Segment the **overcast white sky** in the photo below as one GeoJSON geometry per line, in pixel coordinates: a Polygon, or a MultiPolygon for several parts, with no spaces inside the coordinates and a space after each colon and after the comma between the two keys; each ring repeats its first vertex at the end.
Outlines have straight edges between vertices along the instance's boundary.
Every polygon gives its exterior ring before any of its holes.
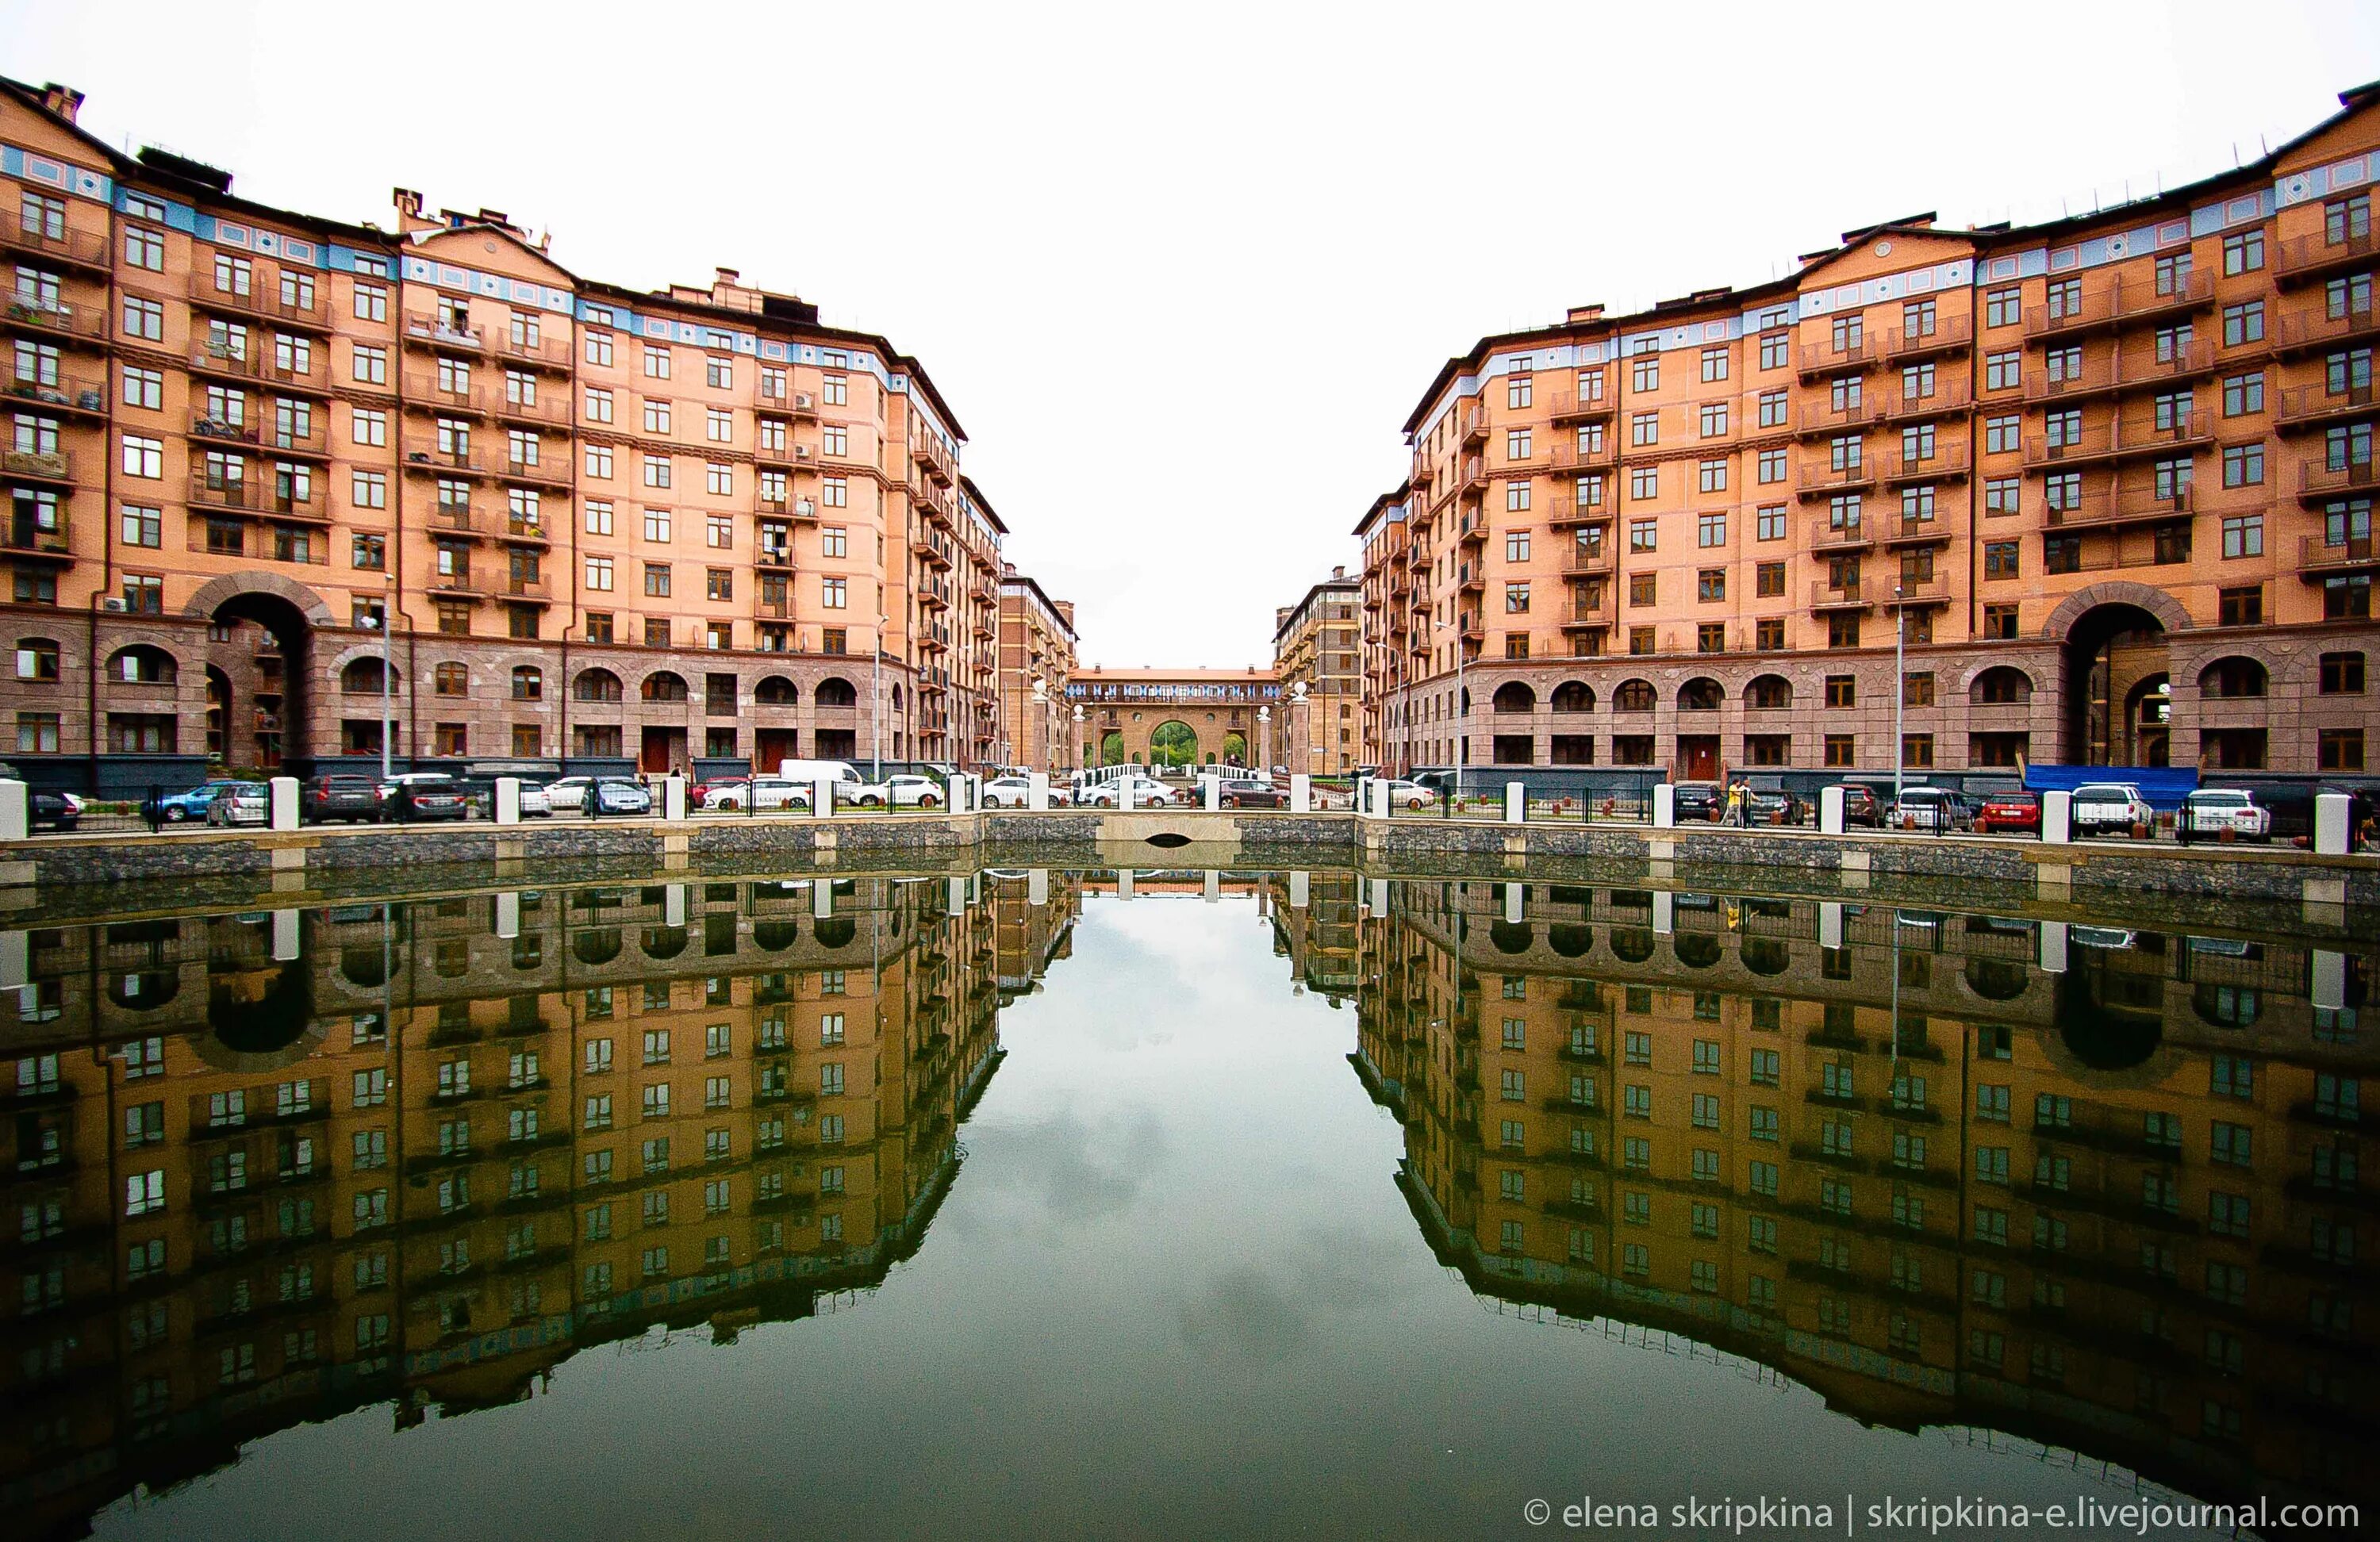
{"type": "Polygon", "coordinates": [[[1933,209],[1949,224],[2040,218],[2211,173],[2318,120],[2343,89],[2380,77],[2380,5],[1656,5],[1013,6],[908,4],[356,7],[326,4],[113,5],[0,3],[0,70],[85,90],[84,126],[119,144],[162,143],[231,169],[248,197],[335,217],[389,223],[388,189],[414,187],[434,206],[493,207],[553,237],[553,256],[578,273],[642,287],[707,280],[716,264],[817,303],[827,322],[879,331],[923,361],[972,436],[964,461],[1012,528],[1010,557],[1077,608],[1085,659],[1116,665],[1269,662],[1274,610],[1357,552],[1347,530],[1406,464],[1398,429],[1438,366],[1483,334],[1554,321],[1576,302],[1631,308],[1701,286],[1762,282],[1850,227],[1933,209]]]}

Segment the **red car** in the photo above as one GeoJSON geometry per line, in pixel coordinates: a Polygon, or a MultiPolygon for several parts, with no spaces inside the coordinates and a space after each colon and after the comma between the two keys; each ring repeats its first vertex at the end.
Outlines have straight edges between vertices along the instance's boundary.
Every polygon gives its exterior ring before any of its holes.
{"type": "Polygon", "coordinates": [[[1995,792],[1984,795],[1973,819],[1973,830],[1977,834],[1995,832],[2029,832],[2038,836],[2041,826],[2041,806],[2036,795],[2029,792],[1995,792]]]}

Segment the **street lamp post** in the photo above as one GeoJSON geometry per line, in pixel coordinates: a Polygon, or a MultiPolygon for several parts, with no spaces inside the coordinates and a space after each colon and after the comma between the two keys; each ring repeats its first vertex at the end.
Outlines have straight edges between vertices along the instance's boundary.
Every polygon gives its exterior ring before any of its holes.
{"type": "Polygon", "coordinates": [[[1270,710],[1269,705],[1260,705],[1257,715],[1258,731],[1257,737],[1265,771],[1269,776],[1275,762],[1274,748],[1270,740],[1270,710]]]}
{"type": "Polygon", "coordinates": [[[381,780],[385,784],[392,775],[391,741],[393,730],[393,667],[386,613],[384,604],[382,611],[377,614],[368,613],[361,618],[360,625],[379,634],[382,674],[381,728],[381,780]]]}
{"type": "MultiPolygon", "coordinates": [[[[1082,705],[1076,703],[1072,711],[1075,743],[1081,744],[1087,712],[1082,705]]],[[[1087,746],[1083,753],[1087,761],[1091,758],[1087,746]]],[[[1077,771],[1091,768],[1079,766],[1077,771]]]]}
{"type": "Polygon", "coordinates": [[[1897,816],[1902,792],[1905,743],[1903,729],[1903,716],[1905,706],[1905,603],[1901,602],[1904,591],[1897,582],[1894,592],[1896,602],[1896,646],[1895,658],[1896,678],[1894,722],[1895,771],[1894,783],[1895,811],[1897,816]]]}
{"type": "Polygon", "coordinates": [[[880,613],[874,642],[871,684],[871,782],[881,781],[881,741],[884,708],[881,678],[883,652],[883,633],[889,618],[880,613]]]}
{"type": "Polygon", "coordinates": [[[1045,773],[1050,770],[1050,758],[1049,741],[1050,736],[1049,695],[1048,683],[1045,677],[1036,674],[1030,680],[1030,695],[1034,710],[1034,714],[1042,729],[1042,769],[1045,773]]]}

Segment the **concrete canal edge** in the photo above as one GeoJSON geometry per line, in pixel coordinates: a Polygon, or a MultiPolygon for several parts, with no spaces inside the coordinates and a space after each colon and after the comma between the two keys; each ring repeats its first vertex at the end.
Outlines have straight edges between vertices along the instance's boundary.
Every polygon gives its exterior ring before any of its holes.
{"type": "Polygon", "coordinates": [[[1548,870],[1572,861],[1641,871],[1645,883],[1663,886],[1737,872],[1849,894],[1918,882],[1956,884],[2077,905],[2143,895],[2289,906],[2316,925],[2345,927],[2349,911],[2380,905],[2380,857],[2321,856],[2292,848],[2089,844],[2049,845],[2028,840],[1686,827],[1675,829],[1413,818],[1380,820],[1339,813],[1065,810],[760,819],[314,828],[283,833],[233,831],[144,835],[51,835],[18,843],[0,859],[0,910],[39,909],[46,893],[106,886],[196,884],[267,896],[356,890],[407,868],[467,882],[510,880],[559,883],[753,869],[1028,865],[1056,867],[1349,866],[1378,873],[1453,867],[1515,878],[1532,861],[1548,870]]]}

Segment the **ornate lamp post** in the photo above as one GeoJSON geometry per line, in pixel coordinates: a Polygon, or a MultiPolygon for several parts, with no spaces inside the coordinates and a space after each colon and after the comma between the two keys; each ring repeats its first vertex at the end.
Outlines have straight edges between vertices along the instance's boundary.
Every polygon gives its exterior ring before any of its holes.
{"type": "Polygon", "coordinates": [[[1030,680],[1030,695],[1034,709],[1034,716],[1041,727],[1043,771],[1050,770],[1050,754],[1049,742],[1050,732],[1048,683],[1045,677],[1036,674],[1030,680]]]}

